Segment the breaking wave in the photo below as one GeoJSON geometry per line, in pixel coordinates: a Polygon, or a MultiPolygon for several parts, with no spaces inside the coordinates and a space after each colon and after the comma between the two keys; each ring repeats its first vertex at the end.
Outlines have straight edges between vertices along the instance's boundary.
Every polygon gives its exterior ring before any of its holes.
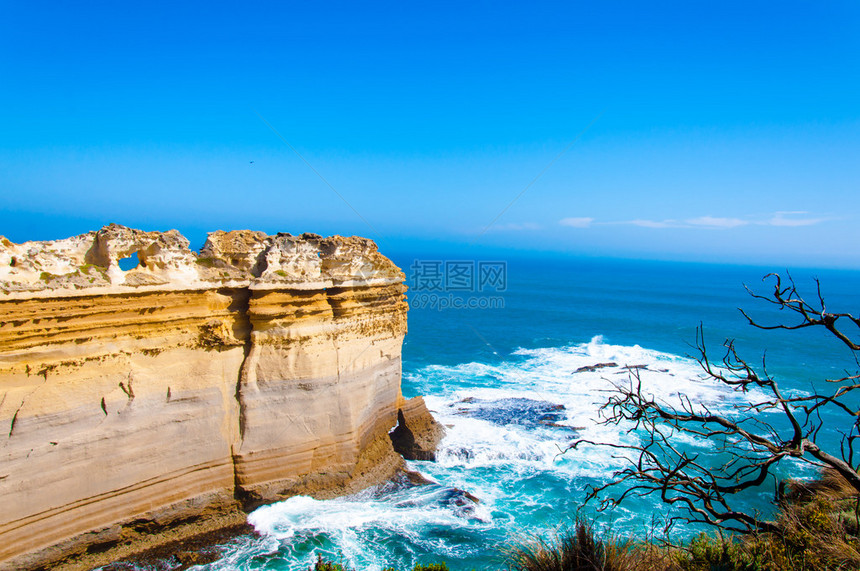
{"type": "MultiPolygon", "coordinates": [[[[224,557],[204,569],[307,569],[318,553],[354,568],[376,571],[392,565],[407,568],[421,562],[446,561],[451,569],[485,568],[498,557],[498,549],[510,539],[510,529],[524,535],[568,524],[581,505],[587,485],[603,483],[626,461],[608,448],[590,447],[564,452],[577,437],[620,444],[637,436],[599,423],[598,410],[608,391],[637,377],[644,391],[671,402],[681,394],[718,410],[733,403],[735,393],[705,377],[695,360],[634,346],[607,345],[599,335],[588,343],[566,347],[520,349],[496,364],[473,362],[450,366],[432,365],[405,376],[404,383],[424,394],[428,406],[447,431],[437,453],[437,462],[411,462],[409,468],[420,472],[434,483],[416,486],[404,481],[391,483],[348,497],[325,501],[300,496],[255,510],[248,518],[260,536],[238,538],[226,547],[224,557]]],[[[640,500],[649,503],[618,510],[613,514],[616,530],[643,524],[663,507],[649,500],[640,500]]]]}

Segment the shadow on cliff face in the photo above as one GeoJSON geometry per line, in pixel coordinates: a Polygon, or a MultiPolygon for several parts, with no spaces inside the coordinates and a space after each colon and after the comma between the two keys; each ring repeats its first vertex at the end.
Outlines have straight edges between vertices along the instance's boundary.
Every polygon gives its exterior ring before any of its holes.
{"type": "Polygon", "coordinates": [[[398,421],[396,426],[389,434],[394,450],[407,460],[434,461],[436,457],[436,448],[445,433],[444,427],[436,421],[427,409],[422,397],[417,397],[405,402],[403,406],[398,411],[398,421]]]}
{"type": "Polygon", "coordinates": [[[429,450],[423,447],[417,442],[414,434],[407,424],[402,410],[398,410],[398,423],[394,430],[389,434],[395,451],[408,460],[422,460],[431,461],[435,460],[435,450],[429,450]]]}
{"type": "Polygon", "coordinates": [[[218,560],[224,555],[222,546],[237,536],[242,535],[257,535],[253,527],[247,524],[242,524],[196,535],[186,539],[170,542],[142,553],[129,560],[115,562],[99,568],[93,571],[182,571],[196,566],[208,564],[218,560]]]}

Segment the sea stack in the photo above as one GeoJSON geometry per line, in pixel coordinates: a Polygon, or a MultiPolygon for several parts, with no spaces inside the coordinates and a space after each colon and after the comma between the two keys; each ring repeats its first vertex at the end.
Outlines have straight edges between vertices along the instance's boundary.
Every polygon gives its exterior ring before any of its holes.
{"type": "MultiPolygon", "coordinates": [[[[276,235],[249,231],[213,232],[198,255],[179,232],[148,232],[112,225],[70,239],[14,244],[0,236],[0,504],[0,569],[32,569],[62,561],[73,568],[77,557],[103,552],[105,563],[147,546],[242,522],[248,509],[300,493],[322,498],[348,493],[385,480],[404,467],[389,435],[401,409],[428,414],[422,403],[405,403],[400,391],[401,345],[407,328],[404,275],[368,238],[276,235]],[[123,269],[120,259],[137,258],[136,267],[123,269]]],[[[426,423],[435,435],[439,427],[427,419],[412,424],[426,423]]]]}

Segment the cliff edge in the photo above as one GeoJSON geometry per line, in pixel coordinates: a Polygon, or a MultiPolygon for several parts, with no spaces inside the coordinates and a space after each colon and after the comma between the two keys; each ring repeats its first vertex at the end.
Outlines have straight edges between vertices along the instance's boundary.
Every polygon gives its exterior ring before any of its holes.
{"type": "Polygon", "coordinates": [[[404,465],[388,434],[403,412],[422,417],[412,422],[437,440],[441,432],[419,401],[405,402],[400,392],[401,346],[407,328],[404,275],[368,238],[278,234],[273,236],[251,231],[213,232],[198,255],[179,232],[145,232],[114,225],[65,240],[14,244],[0,236],[0,501],[0,569],[33,569],[62,560],[73,569],[76,556],[102,554],[103,563],[132,553],[144,537],[150,545],[242,522],[248,509],[300,493],[324,498],[349,493],[392,477],[404,465]],[[137,267],[123,271],[118,261],[136,256],[137,267]]]}

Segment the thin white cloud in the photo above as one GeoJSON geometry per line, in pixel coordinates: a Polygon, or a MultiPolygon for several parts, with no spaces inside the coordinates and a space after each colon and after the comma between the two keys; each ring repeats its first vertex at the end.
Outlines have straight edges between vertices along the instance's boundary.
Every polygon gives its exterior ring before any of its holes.
{"type": "Polygon", "coordinates": [[[827,218],[820,218],[798,217],[809,213],[804,211],[781,211],[774,214],[772,218],[764,223],[771,226],[790,227],[809,226],[830,220],[827,218]]]}
{"type": "Polygon", "coordinates": [[[594,219],[590,217],[568,217],[559,221],[559,225],[577,228],[586,228],[590,226],[594,219]]]}
{"type": "Polygon", "coordinates": [[[737,218],[731,218],[707,216],[696,217],[685,221],[687,225],[698,227],[717,229],[728,229],[746,225],[751,222],[737,218]]]}
{"type": "Polygon", "coordinates": [[[685,227],[674,220],[657,221],[644,219],[637,219],[635,220],[620,222],[620,224],[628,224],[648,228],[670,228],[685,227]]]}
{"type": "MultiPolygon", "coordinates": [[[[769,217],[755,219],[751,215],[743,218],[733,217],[719,217],[707,215],[680,220],[674,219],[653,220],[649,219],[639,219],[616,221],[598,221],[590,217],[570,217],[559,220],[559,225],[578,228],[585,228],[601,225],[629,225],[654,229],[665,229],[669,228],[726,230],[750,225],[788,227],[810,226],[835,219],[831,217],[811,217],[807,211],[778,211],[769,217]]],[[[537,225],[510,225],[517,229],[538,229],[537,225]]]]}

